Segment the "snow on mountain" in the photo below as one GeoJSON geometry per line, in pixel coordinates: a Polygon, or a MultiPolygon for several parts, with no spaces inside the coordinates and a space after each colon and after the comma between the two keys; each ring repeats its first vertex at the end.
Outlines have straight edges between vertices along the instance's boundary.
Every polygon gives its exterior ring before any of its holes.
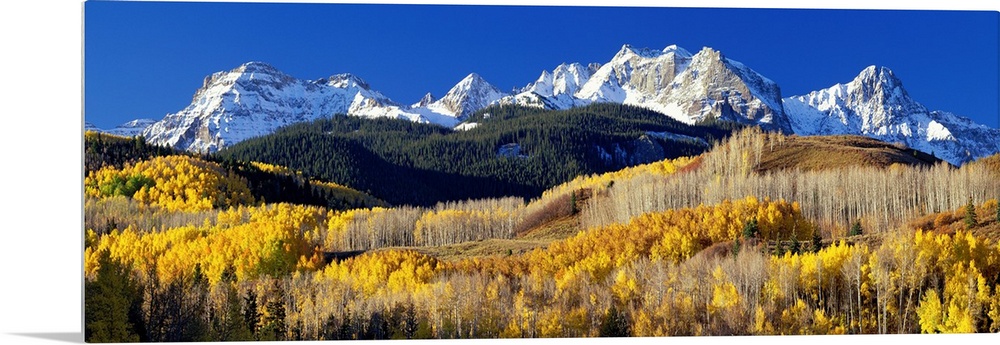
{"type": "Polygon", "coordinates": [[[517,94],[500,99],[497,104],[514,104],[552,109],[564,109],[600,102],[621,103],[644,107],[664,114],[685,123],[691,124],[710,119],[718,119],[760,125],[766,128],[790,132],[790,127],[782,106],[780,90],[777,84],[736,61],[726,58],[719,52],[707,47],[693,55],[685,49],[674,45],[658,50],[638,48],[625,44],[609,62],[602,65],[592,64],[585,67],[578,63],[560,65],[551,73],[547,71],[517,94]]]}
{"type": "Polygon", "coordinates": [[[140,135],[145,128],[156,122],[156,120],[150,119],[136,119],[117,126],[114,128],[106,130],[98,128],[97,126],[89,122],[85,122],[84,131],[96,131],[121,136],[130,137],[140,135]]]}
{"type": "Polygon", "coordinates": [[[507,95],[475,73],[471,73],[463,79],[446,93],[443,97],[427,105],[425,108],[434,113],[452,117],[461,121],[477,110],[481,109],[502,98],[507,95]]]}
{"type": "Polygon", "coordinates": [[[341,114],[373,118],[384,117],[407,119],[412,121],[453,126],[459,122],[453,115],[420,109],[413,111],[408,107],[396,103],[372,88],[359,77],[349,74],[339,74],[313,81],[296,79],[281,72],[267,64],[259,62],[249,62],[229,71],[217,72],[206,78],[201,88],[196,92],[190,105],[179,112],[167,115],[161,120],[149,126],[141,132],[151,142],[191,151],[211,152],[251,137],[269,134],[281,126],[341,114]]]}
{"type": "Polygon", "coordinates": [[[760,125],[765,128],[789,132],[790,128],[782,107],[780,90],[778,85],[737,61],[726,58],[720,52],[706,47],[694,55],[682,48],[672,44],[660,51],[624,45],[612,60],[597,70],[575,95],[585,103],[608,102],[629,104],[648,108],[665,114],[684,123],[692,124],[710,119],[718,119],[760,125]]]}
{"type": "Polygon", "coordinates": [[[551,71],[545,71],[533,82],[511,94],[504,93],[475,73],[469,74],[438,100],[429,93],[412,105],[401,105],[375,90],[361,78],[350,74],[339,74],[316,80],[302,80],[291,77],[264,63],[249,62],[229,71],[218,72],[208,76],[187,107],[158,121],[140,120],[122,125],[106,132],[122,135],[143,134],[150,142],[192,151],[213,151],[251,137],[269,134],[280,126],[341,114],[373,118],[382,117],[396,118],[454,128],[474,112],[493,104],[513,104],[551,109],[564,109],[602,102],[620,103],[648,108],[689,124],[716,119],[761,126],[766,129],[802,135],[849,134],[868,136],[888,142],[900,142],[957,164],[1000,151],[1000,130],[977,124],[966,118],[942,111],[930,111],[909,97],[900,80],[888,68],[871,66],[862,71],[854,80],[804,95],[782,98],[779,85],[744,65],[707,46],[695,54],[675,45],[659,50],[632,47],[626,44],[605,64],[562,63],[551,71]]]}
{"type": "Polygon", "coordinates": [[[499,104],[513,104],[551,109],[566,109],[578,106],[581,102],[573,96],[601,65],[594,63],[585,66],[579,63],[562,63],[551,72],[544,70],[537,80],[521,89],[519,93],[505,97],[494,103],[499,104]]]}
{"type": "Polygon", "coordinates": [[[692,56],[687,50],[676,46],[669,46],[660,52],[646,48],[635,48],[626,43],[609,62],[601,66],[581,88],[574,96],[590,103],[601,102],[626,103],[640,105],[654,98],[667,89],[675,77],[687,67],[691,60],[692,56]]]}
{"type": "Polygon", "coordinates": [[[469,122],[467,123],[462,123],[458,125],[453,128],[455,131],[465,131],[473,129],[477,127],[478,127],[479,123],[475,122],[469,122]]]}
{"type": "Polygon", "coordinates": [[[160,121],[147,128],[143,133],[150,142],[191,151],[214,151],[226,145],[252,137],[267,134],[281,126],[345,112],[354,101],[354,94],[368,85],[352,75],[337,75],[315,81],[302,81],[287,75],[267,64],[259,62],[249,62],[229,71],[215,73],[205,79],[202,87],[196,92],[190,105],[179,112],[167,115],[160,121]]]}
{"type": "Polygon", "coordinates": [[[144,130],[151,125],[156,122],[156,120],[150,119],[137,119],[125,123],[118,126],[112,129],[106,130],[104,132],[117,135],[130,137],[140,135],[142,132],[144,130]]]}
{"type": "Polygon", "coordinates": [[[428,92],[428,93],[423,96],[418,102],[411,105],[410,107],[412,108],[425,107],[437,100],[432,94],[428,92]]]}
{"type": "Polygon", "coordinates": [[[792,131],[800,135],[850,134],[866,136],[888,142],[899,142],[916,149],[929,153],[957,165],[985,156],[1000,152],[1000,130],[977,124],[967,118],[943,111],[931,111],[911,98],[904,88],[902,83],[891,70],[885,67],[869,66],[850,82],[836,85],[804,95],[788,97],[783,100],[785,110],[791,120],[792,131]]]}

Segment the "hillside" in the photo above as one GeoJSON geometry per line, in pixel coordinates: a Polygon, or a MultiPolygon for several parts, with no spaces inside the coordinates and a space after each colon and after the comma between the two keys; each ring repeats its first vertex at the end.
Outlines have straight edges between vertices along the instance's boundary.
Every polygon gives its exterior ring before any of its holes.
{"type": "Polygon", "coordinates": [[[305,174],[365,191],[394,205],[431,205],[440,201],[513,196],[532,198],[539,196],[544,190],[580,175],[605,172],[664,159],[699,154],[708,148],[710,143],[726,137],[733,126],[727,123],[688,126],[649,110],[622,105],[603,104],[558,111],[510,106],[487,108],[470,116],[465,130],[454,130],[402,120],[361,118],[340,116],[285,127],[272,134],[243,141],[214,155],[225,160],[256,160],[300,170],[305,174]]]}
{"type": "Polygon", "coordinates": [[[126,164],[158,156],[163,156],[175,154],[180,154],[180,151],[165,147],[148,143],[143,137],[126,137],[87,130],[84,134],[84,175],[107,166],[120,168],[126,164]]]}
{"type": "MultiPolygon", "coordinates": [[[[123,329],[116,339],[150,341],[367,339],[731,335],[981,332],[1000,330],[1000,245],[998,240],[1000,177],[994,157],[957,167],[942,162],[904,161],[912,151],[853,137],[796,138],[751,127],[713,141],[712,148],[701,153],[568,178],[530,199],[513,196],[387,207],[310,205],[259,197],[269,178],[302,188],[272,191],[287,200],[305,196],[305,185],[363,195],[342,185],[317,181],[309,171],[231,157],[174,155],[127,159],[121,167],[105,166],[87,176],[86,186],[84,265],[87,310],[102,311],[87,316],[90,332],[113,326],[123,329]],[[815,159],[801,147],[824,146],[825,155],[854,150],[854,158],[806,169],[815,159]],[[770,163],[782,151],[795,159],[770,163]],[[259,178],[245,173],[251,169],[271,177],[259,178]]],[[[380,164],[385,171],[364,171],[394,188],[433,192],[430,183],[388,175],[420,147],[452,159],[476,150],[460,151],[480,142],[495,156],[497,132],[519,133],[518,121],[537,121],[545,116],[523,116],[516,110],[471,116],[478,126],[461,133],[390,120],[358,122],[346,117],[261,138],[260,152],[306,155],[305,159],[346,167],[362,163],[380,164]],[[307,154],[309,148],[334,155],[307,154]]],[[[572,134],[604,138],[633,138],[655,132],[687,135],[644,124],[640,118],[619,119],[591,114],[572,118],[562,113],[541,113],[559,120],[544,126],[585,121],[601,128],[572,134]]],[[[557,153],[559,146],[529,145],[530,130],[518,138],[523,150],[501,159],[519,161],[557,153]]],[[[543,131],[535,139],[559,137],[543,131]]]]}
{"type": "Polygon", "coordinates": [[[820,170],[849,167],[867,167],[886,168],[894,164],[929,167],[942,162],[939,158],[901,145],[888,143],[862,136],[839,135],[835,136],[789,136],[772,148],[766,149],[757,168],[758,172],[787,169],[820,170]]]}
{"type": "MultiPolygon", "coordinates": [[[[85,132],[84,137],[84,168],[85,179],[100,173],[118,176],[125,170],[141,163],[164,157],[187,157],[187,161],[198,165],[213,164],[218,166],[219,174],[235,178],[248,189],[252,199],[262,202],[285,202],[328,207],[334,209],[344,209],[361,207],[384,206],[385,202],[364,193],[339,185],[305,176],[300,172],[282,167],[257,163],[248,161],[218,160],[147,143],[142,137],[125,137],[95,132],[85,132]]],[[[128,191],[126,196],[131,197],[138,189],[128,191]]],[[[125,183],[125,179],[111,179],[107,182],[114,181],[125,183]]],[[[179,177],[169,173],[175,179],[179,177]]],[[[120,176],[127,179],[132,176],[120,176]]]]}

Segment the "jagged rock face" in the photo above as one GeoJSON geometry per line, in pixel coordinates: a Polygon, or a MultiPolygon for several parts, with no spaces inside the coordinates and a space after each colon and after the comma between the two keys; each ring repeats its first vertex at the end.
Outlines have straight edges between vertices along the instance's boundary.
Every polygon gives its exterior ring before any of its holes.
{"type": "Polygon", "coordinates": [[[196,92],[190,105],[180,112],[166,115],[163,119],[147,127],[142,133],[150,142],[195,152],[211,152],[248,138],[267,134],[282,126],[337,114],[348,114],[371,117],[406,117],[400,106],[378,92],[371,89],[368,83],[351,74],[340,74],[312,81],[293,78],[264,63],[250,62],[229,71],[215,73],[205,79],[203,86],[196,92]]]}
{"type": "Polygon", "coordinates": [[[230,71],[215,73],[207,78],[202,87],[196,92],[191,104],[182,111],[168,115],[162,120],[152,125],[143,132],[150,142],[191,151],[214,151],[226,145],[251,137],[267,134],[281,126],[347,111],[354,99],[346,97],[349,92],[357,93],[366,85],[347,75],[340,75],[311,82],[295,79],[264,63],[250,62],[230,71]]]}
{"type": "Polygon", "coordinates": [[[478,74],[472,73],[466,77],[456,85],[444,96],[440,99],[428,105],[428,109],[463,120],[477,110],[484,108],[494,102],[506,96],[506,94],[487,82],[478,74]]]}
{"type": "Polygon", "coordinates": [[[759,125],[766,129],[790,132],[791,128],[781,105],[780,89],[777,84],[750,69],[741,63],[725,58],[721,53],[710,48],[705,48],[692,58],[686,69],[675,78],[669,90],[655,102],[682,111],[674,117],[686,123],[695,123],[713,118],[742,123],[759,125]]]}
{"type": "Polygon", "coordinates": [[[612,102],[641,106],[658,111],[682,122],[690,124],[711,119],[718,119],[760,125],[765,128],[789,132],[790,128],[781,105],[780,89],[776,84],[740,63],[726,58],[716,51],[706,47],[694,55],[677,46],[669,46],[661,51],[638,49],[625,45],[611,61],[600,68],[575,96],[588,102],[612,102]]]}
{"type": "Polygon", "coordinates": [[[740,63],[726,58],[717,51],[707,48],[694,55],[679,46],[671,45],[660,51],[624,45],[611,61],[602,65],[591,64],[586,68],[577,63],[560,65],[552,73],[544,72],[533,84],[529,84],[521,93],[501,99],[497,104],[515,104],[553,109],[564,109],[594,103],[608,102],[641,106],[663,113],[685,123],[691,124],[711,119],[718,119],[760,125],[768,129],[790,132],[790,127],[782,106],[780,90],[776,84],[740,63]]]}
{"type": "Polygon", "coordinates": [[[264,63],[250,62],[229,71],[215,73],[205,79],[202,87],[196,92],[190,105],[180,112],[169,114],[141,131],[151,142],[190,151],[211,152],[251,137],[267,134],[282,126],[341,114],[373,118],[378,117],[400,118],[417,122],[434,123],[450,127],[457,125],[461,119],[505,95],[476,74],[472,74],[457,85],[442,100],[436,100],[429,94],[411,107],[401,105],[384,96],[359,77],[349,74],[339,74],[313,81],[296,79],[264,63]]]}
{"type": "Polygon", "coordinates": [[[140,121],[111,130],[133,135],[140,132],[151,142],[191,151],[214,151],[253,136],[265,135],[284,125],[340,114],[367,117],[388,117],[435,124],[453,128],[474,112],[492,104],[513,104],[550,109],[564,109],[602,102],[620,103],[648,108],[688,124],[717,119],[761,126],[766,129],[803,135],[846,134],[863,135],[890,142],[900,142],[957,164],[1000,151],[1000,130],[976,124],[965,118],[942,111],[930,111],[909,97],[901,82],[887,67],[868,67],[851,81],[805,95],[782,99],[779,86],[741,63],[707,47],[694,54],[672,44],[660,51],[624,45],[608,63],[583,65],[578,63],[562,64],[509,96],[473,72],[438,100],[428,93],[417,103],[407,106],[393,102],[355,75],[341,74],[312,81],[291,77],[264,63],[250,62],[229,71],[215,73],[207,77],[189,106],[154,123],[140,121]]]}
{"type": "Polygon", "coordinates": [[[620,50],[611,60],[596,71],[593,75],[575,96],[589,102],[644,103],[662,94],[678,74],[685,69],[692,57],[689,52],[676,46],[670,46],[661,51],[656,51],[644,48],[638,49],[626,44],[620,50]]]}
{"type": "Polygon", "coordinates": [[[566,64],[564,63],[556,67],[552,72],[544,71],[536,81],[524,88],[523,92],[532,92],[541,96],[548,97],[563,95],[571,95],[575,94],[597,69],[600,65],[594,64],[587,66],[577,63],[566,64]]]}
{"type": "Polygon", "coordinates": [[[670,46],[661,51],[656,51],[643,48],[638,50],[626,44],[607,65],[607,69],[598,72],[602,79],[597,79],[602,81],[606,79],[618,85],[627,87],[636,91],[645,96],[657,96],[669,91],[666,87],[670,86],[676,76],[685,69],[690,62],[692,57],[688,51],[675,46],[670,46]],[[609,73],[608,78],[603,77],[605,73],[609,73]]]}
{"type": "Polygon", "coordinates": [[[431,93],[426,93],[418,102],[411,105],[412,108],[423,107],[425,107],[429,105],[437,100],[431,93]]]}
{"type": "Polygon", "coordinates": [[[1000,130],[977,124],[968,119],[944,111],[931,111],[912,99],[903,87],[903,83],[886,67],[869,66],[850,82],[800,96],[784,98],[784,105],[792,121],[793,132],[802,135],[849,134],[866,136],[889,142],[898,142],[919,150],[933,154],[955,165],[959,165],[977,158],[1000,152],[1000,130]]]}
{"type": "Polygon", "coordinates": [[[504,97],[494,103],[503,105],[512,104],[550,109],[567,109],[577,106],[581,103],[573,96],[590,78],[598,69],[601,65],[592,63],[586,66],[579,63],[564,64],[556,67],[552,72],[544,71],[538,79],[520,90],[517,94],[504,97]]]}

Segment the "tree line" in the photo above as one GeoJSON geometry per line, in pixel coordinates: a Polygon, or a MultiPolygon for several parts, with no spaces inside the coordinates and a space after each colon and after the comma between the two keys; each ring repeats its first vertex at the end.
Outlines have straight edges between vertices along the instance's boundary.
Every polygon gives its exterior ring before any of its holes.
{"type": "Polygon", "coordinates": [[[698,154],[710,148],[704,144],[726,137],[731,129],[724,123],[707,126],[688,126],[646,109],[617,105],[595,105],[587,107],[555,111],[510,106],[486,108],[470,119],[479,125],[467,131],[453,131],[436,126],[395,119],[366,119],[347,116],[338,116],[287,126],[270,135],[249,139],[216,153],[222,159],[242,161],[258,161],[289,167],[309,175],[367,192],[394,205],[433,206],[436,202],[511,196],[534,199],[547,189],[581,175],[611,171],[668,158],[698,154]],[[667,132],[688,136],[693,139],[671,140],[647,135],[648,132],[667,132]],[[499,152],[503,145],[517,145],[521,155],[504,155],[499,152]],[[653,155],[642,150],[650,145],[660,148],[653,155]]]}

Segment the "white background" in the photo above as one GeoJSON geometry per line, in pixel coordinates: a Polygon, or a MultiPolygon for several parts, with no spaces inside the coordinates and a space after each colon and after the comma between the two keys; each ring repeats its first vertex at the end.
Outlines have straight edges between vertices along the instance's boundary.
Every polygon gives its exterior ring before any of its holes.
{"type": "MultiPolygon", "coordinates": [[[[0,275],[0,344],[28,344],[82,342],[82,128],[83,118],[82,55],[83,2],[71,0],[38,1],[8,0],[0,5],[0,145],[3,149],[0,187],[0,275]]],[[[1000,336],[993,334],[953,336],[909,335],[905,336],[791,337],[742,337],[738,339],[721,337],[679,338],[672,339],[630,338],[627,343],[655,343],[674,342],[706,344],[730,344],[734,341],[752,344],[862,342],[952,342],[1000,344],[1000,336]]],[[[811,1],[753,1],[755,7],[999,10],[1000,1],[937,0],[933,6],[911,1],[815,0],[811,1]]],[[[647,1],[621,0],[600,2],[572,0],[552,1],[414,1],[397,0],[393,1],[354,1],[361,2],[417,3],[453,3],[642,6],[746,7],[746,1],[647,1]]],[[[485,343],[548,344],[551,340],[472,340],[459,343],[485,343]]],[[[561,339],[561,343],[605,343],[599,339],[561,339]]]]}

